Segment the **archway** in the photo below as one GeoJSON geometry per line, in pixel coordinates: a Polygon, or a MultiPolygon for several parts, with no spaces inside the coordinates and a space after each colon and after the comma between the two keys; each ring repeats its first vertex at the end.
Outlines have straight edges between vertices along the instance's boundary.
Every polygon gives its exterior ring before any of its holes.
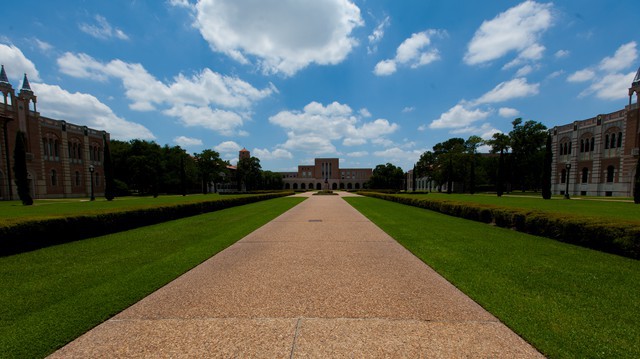
{"type": "Polygon", "coordinates": [[[337,183],[334,182],[332,185],[332,189],[335,190],[337,190],[337,183]]]}
{"type": "Polygon", "coordinates": [[[317,183],[316,185],[316,189],[319,190],[321,190],[321,183],[317,183]]]}
{"type": "Polygon", "coordinates": [[[339,186],[341,188],[339,189],[344,189],[345,188],[345,184],[341,182],[339,186]]]}
{"type": "Polygon", "coordinates": [[[293,190],[297,190],[298,188],[298,184],[297,183],[293,183],[293,190]]]}
{"type": "Polygon", "coordinates": [[[306,186],[305,183],[301,183],[300,188],[300,189],[305,190],[306,190],[306,186]]]}
{"type": "Polygon", "coordinates": [[[355,185],[355,189],[360,189],[360,183],[356,183],[355,185]]]}
{"type": "Polygon", "coordinates": [[[350,189],[348,190],[352,189],[352,183],[348,183],[347,185],[347,189],[350,189]]]}

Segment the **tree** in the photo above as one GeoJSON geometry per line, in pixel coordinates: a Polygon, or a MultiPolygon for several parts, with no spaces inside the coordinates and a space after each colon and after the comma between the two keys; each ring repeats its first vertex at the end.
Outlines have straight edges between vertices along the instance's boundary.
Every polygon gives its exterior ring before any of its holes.
{"type": "Polygon", "coordinates": [[[17,187],[18,195],[24,206],[25,205],[33,205],[33,200],[30,194],[26,156],[25,133],[21,131],[17,131],[16,136],[16,142],[14,150],[14,164],[13,168],[15,176],[15,182],[17,187]]]}
{"type": "Polygon", "coordinates": [[[109,201],[113,200],[115,196],[115,187],[114,174],[113,167],[111,159],[111,153],[110,148],[109,141],[106,137],[106,132],[104,135],[103,133],[104,151],[103,161],[105,180],[105,198],[109,201]]]}
{"type": "Polygon", "coordinates": [[[492,153],[498,153],[500,154],[497,172],[497,179],[496,184],[497,196],[500,197],[503,195],[504,189],[505,165],[505,158],[506,154],[510,147],[511,143],[509,136],[502,133],[496,133],[492,135],[492,139],[486,142],[492,147],[492,153]]]}
{"type": "Polygon", "coordinates": [[[377,189],[386,189],[401,190],[403,185],[404,171],[399,167],[397,167],[390,163],[386,163],[385,165],[377,165],[372,172],[372,175],[367,184],[368,188],[377,189]]]}
{"type": "Polygon", "coordinates": [[[551,183],[552,161],[552,139],[551,134],[548,133],[545,148],[545,153],[543,170],[542,175],[542,197],[545,199],[550,199],[552,194],[551,191],[551,183]]]}
{"type": "Polygon", "coordinates": [[[261,182],[262,177],[260,161],[258,158],[251,156],[253,157],[247,158],[243,158],[238,161],[237,166],[237,170],[238,182],[242,189],[242,185],[246,191],[250,191],[256,189],[261,182]]]}
{"type": "Polygon", "coordinates": [[[465,143],[465,147],[467,152],[470,157],[469,189],[469,193],[475,193],[476,179],[475,166],[476,168],[476,152],[478,147],[485,142],[481,137],[473,135],[469,137],[465,143]]]}
{"type": "Polygon", "coordinates": [[[640,204],[640,158],[639,156],[638,161],[636,166],[636,170],[634,178],[633,196],[635,205],[636,204],[640,204]]]}
{"type": "Polygon", "coordinates": [[[543,162],[545,141],[548,133],[546,126],[538,122],[530,120],[523,123],[522,118],[517,118],[512,122],[513,128],[509,135],[511,142],[511,154],[513,158],[513,176],[522,191],[529,189],[537,189],[541,187],[540,181],[541,177],[543,162]]]}
{"type": "Polygon", "coordinates": [[[437,167],[443,171],[441,177],[447,181],[447,192],[448,194],[452,193],[454,182],[459,181],[464,177],[464,159],[463,157],[465,140],[461,138],[452,138],[444,142],[433,145],[433,150],[436,157],[438,165],[437,167]]]}
{"type": "Polygon", "coordinates": [[[224,162],[220,158],[219,153],[210,149],[206,149],[199,153],[194,155],[201,181],[203,194],[210,193],[209,186],[210,182],[218,182],[220,178],[220,174],[225,166],[224,162]]]}

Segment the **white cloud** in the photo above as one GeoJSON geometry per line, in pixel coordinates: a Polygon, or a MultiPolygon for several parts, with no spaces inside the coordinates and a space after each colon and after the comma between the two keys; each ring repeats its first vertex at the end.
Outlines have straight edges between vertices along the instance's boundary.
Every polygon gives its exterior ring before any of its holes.
{"type": "Polygon", "coordinates": [[[452,128],[462,128],[470,125],[472,123],[487,118],[491,112],[487,111],[483,111],[479,109],[471,110],[467,109],[461,104],[457,104],[446,112],[442,114],[439,118],[433,121],[428,127],[433,129],[452,128]]]}
{"type": "Polygon", "coordinates": [[[628,96],[628,89],[634,78],[636,72],[630,72],[626,74],[615,73],[607,74],[595,81],[585,90],[580,94],[580,98],[588,95],[595,94],[597,98],[605,100],[613,100],[626,99],[628,96]]]}
{"type": "Polygon", "coordinates": [[[475,104],[482,104],[503,102],[511,99],[531,96],[539,93],[539,84],[528,84],[526,78],[516,78],[512,80],[498,84],[494,89],[486,93],[475,101],[475,104]]]}
{"type": "MultiPolygon", "coordinates": [[[[5,67],[5,71],[9,79],[16,81],[22,81],[24,74],[26,73],[29,79],[37,81],[40,80],[38,71],[33,63],[28,59],[27,59],[19,48],[13,45],[0,44],[0,61],[5,67]]],[[[21,83],[13,86],[16,87],[23,85],[21,83]]]]}
{"type": "Polygon", "coordinates": [[[374,151],[373,155],[380,158],[384,162],[392,163],[397,166],[400,166],[405,172],[412,167],[414,163],[416,163],[424,151],[413,149],[415,150],[405,150],[398,147],[392,147],[384,150],[378,151],[374,151]]]}
{"type": "Polygon", "coordinates": [[[623,70],[634,64],[638,56],[636,41],[632,41],[619,47],[615,53],[612,57],[605,57],[600,63],[599,68],[604,71],[609,73],[623,70]]]}
{"type": "Polygon", "coordinates": [[[366,151],[357,151],[353,152],[347,153],[347,156],[350,157],[358,158],[367,156],[370,154],[366,151]]]}
{"type": "Polygon", "coordinates": [[[362,108],[359,112],[362,117],[367,118],[372,116],[370,112],[369,112],[367,108],[362,108]]]}
{"type": "Polygon", "coordinates": [[[178,136],[173,139],[173,142],[178,145],[184,148],[198,146],[202,146],[203,144],[202,140],[195,138],[191,138],[184,136],[178,136]]]}
{"type": "Polygon", "coordinates": [[[465,64],[474,65],[480,64],[495,60],[504,56],[511,52],[517,52],[517,58],[524,59],[539,59],[544,48],[539,42],[540,36],[553,24],[552,3],[542,4],[532,1],[526,1],[501,13],[491,20],[483,22],[468,45],[467,52],[464,57],[465,64]]]}
{"type": "Polygon", "coordinates": [[[439,51],[436,49],[428,48],[434,36],[444,36],[447,32],[431,29],[416,33],[414,33],[402,42],[397,49],[395,58],[383,60],[377,63],[374,69],[374,74],[380,76],[384,76],[392,74],[397,71],[397,64],[408,65],[412,68],[416,68],[430,63],[440,59],[439,51]]]}
{"type": "Polygon", "coordinates": [[[215,146],[214,145],[214,150],[220,153],[235,153],[237,154],[242,148],[240,145],[233,141],[225,141],[215,146]]]}
{"type": "Polygon", "coordinates": [[[50,44],[44,41],[42,41],[36,38],[33,39],[39,49],[43,52],[47,52],[53,49],[53,45],[50,44]]]}
{"type": "Polygon", "coordinates": [[[511,118],[516,116],[519,115],[519,111],[517,109],[505,107],[503,107],[498,110],[498,114],[502,117],[507,118],[511,118]]]}
{"type": "Polygon", "coordinates": [[[293,155],[289,151],[282,149],[276,149],[272,151],[265,149],[253,148],[252,155],[262,160],[285,159],[292,159],[293,155]]]}
{"type": "Polygon", "coordinates": [[[378,76],[383,76],[390,75],[396,72],[397,70],[396,62],[393,60],[383,60],[379,62],[375,66],[374,70],[374,74],[378,76]]]}
{"type": "Polygon", "coordinates": [[[534,70],[532,66],[530,65],[525,65],[516,72],[515,76],[517,77],[521,77],[525,76],[529,74],[534,70]]]}
{"type": "Polygon", "coordinates": [[[32,83],[32,87],[34,91],[38,96],[38,101],[39,111],[45,116],[51,117],[60,120],[64,120],[77,125],[85,125],[97,129],[103,129],[111,134],[111,138],[125,140],[136,139],[155,139],[155,136],[145,127],[137,123],[131,122],[117,116],[113,112],[109,107],[90,94],[80,93],[71,93],[55,85],[51,85],[39,83],[32,83]]]}
{"type": "Polygon", "coordinates": [[[589,69],[584,69],[575,72],[569,76],[568,75],[567,81],[572,82],[583,82],[588,81],[594,78],[596,74],[593,70],[589,69]]]}
{"type": "Polygon", "coordinates": [[[377,49],[377,45],[381,40],[384,36],[385,30],[390,24],[390,19],[387,15],[376,27],[370,35],[368,36],[369,44],[367,47],[368,54],[376,53],[377,49]]]}
{"type": "Polygon", "coordinates": [[[592,66],[575,72],[566,79],[570,82],[586,82],[590,81],[590,85],[578,95],[584,97],[594,94],[597,98],[604,100],[614,100],[623,99],[628,96],[628,87],[633,80],[635,72],[629,72],[625,73],[634,63],[638,56],[637,43],[633,41],[622,45],[617,49],[614,55],[603,58],[597,66],[592,66]]]}
{"type": "Polygon", "coordinates": [[[267,74],[279,73],[289,76],[313,63],[324,65],[333,65],[342,62],[358,42],[351,35],[352,30],[364,24],[358,7],[349,0],[303,1],[292,0],[272,1],[237,0],[200,0],[196,6],[196,21],[195,25],[214,51],[224,53],[240,63],[249,63],[249,57],[257,57],[259,67],[267,74]]]}
{"type": "Polygon", "coordinates": [[[96,15],[95,18],[98,24],[93,24],[81,23],[79,26],[80,30],[96,38],[100,39],[104,39],[117,38],[121,40],[128,40],[129,38],[122,30],[117,28],[113,28],[109,23],[104,17],[100,15],[96,15]]]}
{"type": "Polygon", "coordinates": [[[163,113],[180,119],[186,126],[201,126],[218,132],[224,135],[242,134],[240,128],[243,124],[244,115],[227,109],[245,110],[251,107],[254,102],[269,96],[278,90],[272,84],[261,90],[238,78],[219,74],[207,68],[188,77],[180,73],[169,82],[160,82],[140,64],[127,63],[117,59],[104,64],[85,54],[66,53],[57,60],[61,72],[74,77],[88,78],[100,81],[107,81],[110,77],[121,80],[125,89],[125,94],[132,102],[129,108],[139,111],[152,111],[164,106],[163,113]]]}
{"type": "Polygon", "coordinates": [[[343,145],[350,146],[361,145],[371,141],[379,140],[385,136],[394,132],[398,129],[398,125],[390,122],[385,119],[377,119],[373,121],[363,122],[361,117],[356,116],[351,108],[347,105],[334,102],[325,106],[317,102],[311,102],[301,111],[282,111],[269,118],[269,122],[283,128],[287,131],[288,141],[281,146],[286,149],[309,151],[316,153],[322,153],[335,152],[335,146],[330,142],[342,140],[343,145]]]}
{"type": "Polygon", "coordinates": [[[401,112],[404,113],[409,113],[414,111],[415,109],[415,107],[404,107],[401,112]]]}
{"type": "Polygon", "coordinates": [[[564,58],[570,55],[570,51],[568,50],[560,49],[562,50],[559,50],[553,55],[557,58],[564,58]]]}
{"type": "Polygon", "coordinates": [[[495,128],[489,123],[485,123],[480,126],[469,126],[462,128],[455,129],[449,132],[452,134],[459,135],[465,134],[470,136],[475,134],[485,140],[491,139],[494,133],[500,133],[501,131],[495,128]]]}

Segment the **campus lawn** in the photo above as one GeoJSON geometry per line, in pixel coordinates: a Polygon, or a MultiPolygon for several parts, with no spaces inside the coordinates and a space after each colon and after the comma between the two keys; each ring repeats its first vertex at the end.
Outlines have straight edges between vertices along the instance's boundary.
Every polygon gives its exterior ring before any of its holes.
{"type": "Polygon", "coordinates": [[[542,199],[541,196],[520,195],[516,192],[498,197],[494,194],[450,194],[433,192],[428,194],[399,194],[406,197],[457,201],[517,208],[528,210],[535,210],[573,216],[582,216],[602,219],[603,218],[610,218],[617,221],[623,220],[629,222],[635,222],[640,223],[640,205],[636,205],[632,202],[625,201],[621,199],[611,200],[610,198],[602,197],[597,198],[589,197],[573,197],[569,200],[565,200],[562,196],[555,196],[549,200],[542,199]]]}
{"type": "Polygon", "coordinates": [[[640,261],[592,250],[481,223],[461,219],[418,208],[373,198],[344,198],[395,239],[550,358],[640,358],[640,261]]]}
{"type": "Polygon", "coordinates": [[[304,198],[285,197],[245,205],[110,235],[59,245],[21,254],[0,258],[0,357],[44,357],[108,318],[114,315],[240,239],[285,211],[301,202],[304,198]]]}
{"type": "Polygon", "coordinates": [[[133,209],[149,208],[167,205],[193,203],[210,201],[218,199],[231,198],[242,196],[252,196],[247,194],[239,195],[197,194],[192,194],[187,196],[175,195],[162,195],[155,198],[150,196],[134,196],[118,197],[111,201],[97,197],[95,201],[91,201],[87,198],[47,199],[34,200],[34,204],[30,206],[25,206],[19,201],[0,201],[0,225],[26,219],[49,218],[64,217],[72,215],[89,214],[97,214],[124,209],[133,209]]]}

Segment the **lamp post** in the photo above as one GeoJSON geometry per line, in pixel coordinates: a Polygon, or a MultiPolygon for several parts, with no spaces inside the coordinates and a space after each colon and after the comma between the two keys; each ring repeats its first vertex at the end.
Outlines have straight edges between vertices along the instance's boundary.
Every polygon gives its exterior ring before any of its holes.
{"type": "Polygon", "coordinates": [[[90,165],[89,167],[91,184],[90,189],[91,190],[90,201],[94,201],[95,200],[94,191],[94,185],[93,176],[94,170],[95,170],[93,165],[90,165]]]}
{"type": "Polygon", "coordinates": [[[569,187],[570,175],[571,164],[567,163],[565,166],[566,170],[566,185],[564,197],[566,199],[570,199],[569,191],[569,187]]]}

